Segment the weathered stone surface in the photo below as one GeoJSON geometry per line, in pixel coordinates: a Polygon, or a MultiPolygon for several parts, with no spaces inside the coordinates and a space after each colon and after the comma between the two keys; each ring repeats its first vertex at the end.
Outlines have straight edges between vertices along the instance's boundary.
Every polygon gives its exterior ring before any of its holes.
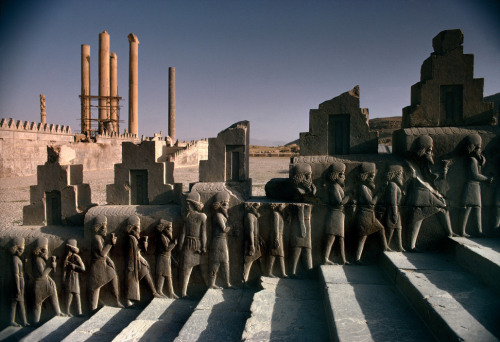
{"type": "Polygon", "coordinates": [[[122,144],[122,164],[115,164],[115,176],[114,183],[107,186],[106,191],[108,204],[126,205],[135,204],[165,204],[178,202],[179,197],[182,190],[182,186],[175,186],[173,177],[174,163],[167,161],[165,152],[166,146],[166,141],[144,141],[139,144],[130,143],[126,142],[122,144]]]}
{"type": "Polygon", "coordinates": [[[328,313],[329,324],[332,340],[345,341],[417,341],[432,340],[432,337],[423,324],[393,286],[389,282],[386,276],[375,266],[344,267],[338,266],[321,266],[321,277],[326,286],[325,290],[326,300],[326,309],[328,313]]]}
{"type": "Polygon", "coordinates": [[[231,341],[235,341],[240,340],[245,323],[249,315],[249,310],[254,291],[239,289],[229,289],[221,290],[209,289],[204,296],[184,326],[175,340],[177,342],[200,341],[218,341],[222,340],[231,341]]]}
{"type": "Polygon", "coordinates": [[[26,342],[35,342],[44,340],[47,341],[60,341],[68,335],[85,321],[85,318],[75,317],[70,318],[68,317],[58,317],[56,316],[20,340],[26,342]]]}
{"type": "Polygon", "coordinates": [[[478,276],[487,284],[498,292],[500,292],[500,240],[492,238],[472,240],[461,237],[453,237],[451,240],[455,246],[455,257],[458,263],[472,273],[478,276]]]}
{"type": "Polygon", "coordinates": [[[500,327],[498,323],[498,307],[500,307],[500,296],[480,283],[475,277],[458,266],[445,255],[431,253],[413,254],[385,253],[383,263],[390,276],[434,334],[440,340],[483,341],[497,341],[500,337],[500,327]]]}
{"type": "Polygon", "coordinates": [[[93,341],[110,341],[120,332],[133,320],[138,316],[140,310],[132,309],[122,309],[105,306],[66,337],[61,341],[68,342],[82,342],[90,339],[93,341]]]}
{"type": "Polygon", "coordinates": [[[368,109],[364,108],[360,108],[359,99],[359,85],[355,88],[319,105],[319,109],[311,109],[309,115],[309,132],[300,133],[300,156],[328,155],[337,155],[367,153],[377,153],[378,149],[378,133],[370,131],[368,123],[368,109]]]}
{"type": "Polygon", "coordinates": [[[328,341],[328,329],[324,313],[319,285],[315,280],[296,280],[261,277],[263,289],[255,294],[251,309],[251,316],[246,323],[242,338],[245,341],[328,341]]]}
{"type": "Polygon", "coordinates": [[[484,78],[477,79],[473,78],[474,55],[470,54],[463,54],[463,34],[461,30],[449,30],[440,32],[433,40],[434,53],[423,62],[421,69],[421,80],[411,87],[411,105],[403,109],[403,128],[414,127],[447,126],[482,125],[491,125],[494,121],[493,103],[483,103],[483,96],[484,78]]]}

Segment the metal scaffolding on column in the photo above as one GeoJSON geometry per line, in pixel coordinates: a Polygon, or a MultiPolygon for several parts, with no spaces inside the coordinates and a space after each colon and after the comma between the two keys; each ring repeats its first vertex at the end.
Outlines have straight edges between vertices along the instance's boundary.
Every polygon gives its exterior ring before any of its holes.
{"type": "Polygon", "coordinates": [[[79,95],[81,102],[81,133],[90,137],[94,137],[99,134],[108,133],[120,133],[119,126],[120,122],[124,122],[120,118],[120,107],[119,102],[123,97],[103,96],[79,95]],[[103,119],[99,119],[99,115],[98,113],[100,109],[105,109],[109,113],[107,118],[103,119]],[[99,104],[101,99],[105,99],[105,106],[100,106],[99,104]],[[84,114],[88,112],[88,116],[84,114]]]}

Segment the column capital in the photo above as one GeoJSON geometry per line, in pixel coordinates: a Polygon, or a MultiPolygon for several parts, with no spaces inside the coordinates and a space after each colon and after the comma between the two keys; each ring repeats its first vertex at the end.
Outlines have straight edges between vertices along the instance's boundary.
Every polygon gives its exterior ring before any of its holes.
{"type": "Polygon", "coordinates": [[[128,39],[130,43],[135,43],[139,44],[139,41],[136,35],[132,33],[131,32],[128,36],[128,39]]]}

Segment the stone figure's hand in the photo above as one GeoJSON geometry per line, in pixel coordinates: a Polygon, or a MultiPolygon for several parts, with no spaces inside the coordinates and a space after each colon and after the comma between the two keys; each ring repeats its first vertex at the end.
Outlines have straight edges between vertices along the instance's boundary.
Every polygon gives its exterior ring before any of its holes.
{"type": "Polygon", "coordinates": [[[490,184],[493,183],[494,179],[493,175],[492,178],[491,176],[488,180],[488,184],[489,182],[490,184]]]}
{"type": "Polygon", "coordinates": [[[248,255],[252,256],[253,254],[254,256],[255,250],[254,246],[251,246],[248,254],[248,255]]]}
{"type": "Polygon", "coordinates": [[[392,222],[395,224],[397,221],[398,217],[395,213],[393,216],[392,214],[392,222]]]}
{"type": "Polygon", "coordinates": [[[179,240],[175,239],[173,242],[174,245],[177,245],[177,241],[179,240]]]}
{"type": "Polygon", "coordinates": [[[201,250],[201,254],[206,254],[206,248],[202,248],[201,250]]]}
{"type": "Polygon", "coordinates": [[[134,268],[133,270],[133,267],[129,266],[128,269],[129,272],[133,272],[134,268]]]}
{"type": "Polygon", "coordinates": [[[113,233],[111,233],[111,242],[113,246],[116,245],[117,239],[116,235],[113,233]]]}
{"type": "Polygon", "coordinates": [[[275,239],[274,244],[274,248],[276,249],[280,247],[279,240],[277,239],[275,239]]]}

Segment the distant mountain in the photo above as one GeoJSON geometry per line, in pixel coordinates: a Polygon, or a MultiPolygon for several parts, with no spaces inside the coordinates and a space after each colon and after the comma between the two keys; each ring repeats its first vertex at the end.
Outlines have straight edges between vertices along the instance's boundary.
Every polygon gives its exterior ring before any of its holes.
{"type": "Polygon", "coordinates": [[[267,139],[257,139],[250,137],[250,143],[251,145],[262,146],[271,146],[275,147],[278,146],[282,146],[286,144],[286,141],[275,140],[267,139]]]}

